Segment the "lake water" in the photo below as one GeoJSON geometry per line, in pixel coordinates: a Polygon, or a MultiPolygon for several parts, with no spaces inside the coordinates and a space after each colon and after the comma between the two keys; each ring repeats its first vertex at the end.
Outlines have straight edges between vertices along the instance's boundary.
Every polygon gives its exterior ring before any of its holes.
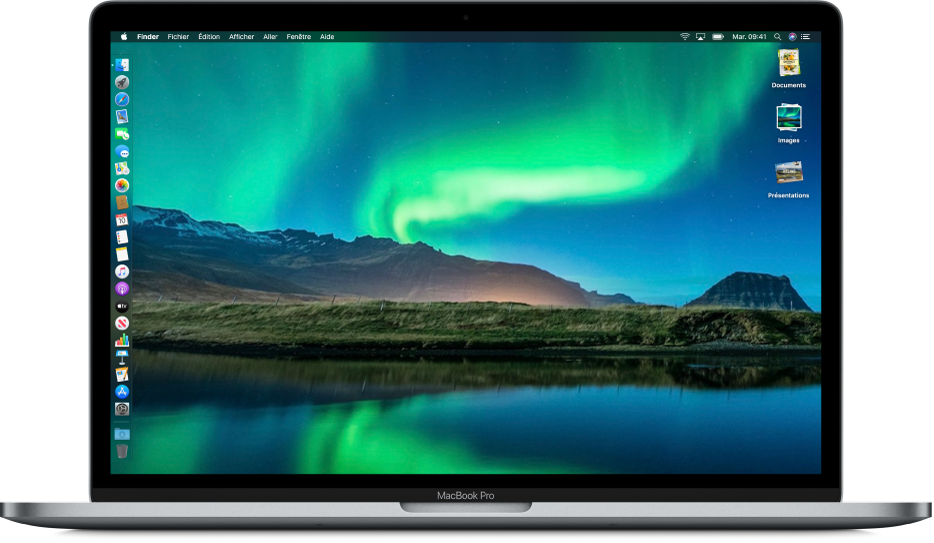
{"type": "Polygon", "coordinates": [[[820,473],[821,466],[821,392],[819,359],[764,360],[708,357],[634,357],[594,360],[368,362],[344,360],[320,361],[265,360],[136,350],[132,362],[132,437],[130,459],[111,463],[114,473],[205,474],[394,473],[820,473]]]}

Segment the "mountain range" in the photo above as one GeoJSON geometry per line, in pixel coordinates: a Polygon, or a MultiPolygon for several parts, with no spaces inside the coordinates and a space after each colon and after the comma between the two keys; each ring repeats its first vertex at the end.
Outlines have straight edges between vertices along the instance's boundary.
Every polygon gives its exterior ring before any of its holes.
{"type": "Polygon", "coordinates": [[[358,298],[414,302],[442,301],[457,302],[480,301],[503,301],[541,305],[584,307],[636,302],[624,294],[602,295],[533,266],[481,260],[446,254],[423,243],[401,244],[391,239],[362,236],[351,241],[294,229],[251,232],[235,224],[195,220],[183,211],[135,206],[133,214],[133,283],[135,294],[143,299],[165,295],[192,301],[231,299],[233,295],[257,300],[282,297],[304,299],[358,298]]]}
{"type": "MultiPolygon", "coordinates": [[[[391,239],[362,236],[351,241],[294,229],[251,232],[236,224],[196,220],[182,211],[134,205],[132,239],[134,298],[150,300],[166,296],[188,301],[221,301],[238,297],[249,301],[367,299],[413,302],[445,301],[452,302],[491,301],[574,307],[597,307],[639,304],[626,294],[603,295],[530,265],[480,260],[458,255],[449,255],[424,243],[401,244],[391,239]]],[[[689,305],[729,305],[802,309],[808,309],[785,276],[737,273],[725,279],[689,305]],[[756,276],[747,280],[736,280],[745,276],[756,276]]]]}

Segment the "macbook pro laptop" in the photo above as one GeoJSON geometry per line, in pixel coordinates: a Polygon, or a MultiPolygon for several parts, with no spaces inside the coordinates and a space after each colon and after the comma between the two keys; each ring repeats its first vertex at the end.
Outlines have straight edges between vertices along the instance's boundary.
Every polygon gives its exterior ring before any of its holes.
{"type": "Polygon", "coordinates": [[[930,517],[931,503],[841,503],[841,349],[842,29],[839,11],[827,3],[107,3],[94,10],[90,23],[90,503],[3,503],[1,516],[20,523],[61,528],[313,528],[317,527],[846,528],[895,526],[930,517]]]}

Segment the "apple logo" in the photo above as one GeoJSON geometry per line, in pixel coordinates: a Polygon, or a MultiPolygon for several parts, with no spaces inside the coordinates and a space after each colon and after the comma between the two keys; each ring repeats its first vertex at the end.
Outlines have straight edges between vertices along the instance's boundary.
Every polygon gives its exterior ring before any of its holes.
{"type": "Polygon", "coordinates": [[[121,34],[121,40],[125,41],[126,39],[127,41],[127,35],[125,32],[121,34]]]}

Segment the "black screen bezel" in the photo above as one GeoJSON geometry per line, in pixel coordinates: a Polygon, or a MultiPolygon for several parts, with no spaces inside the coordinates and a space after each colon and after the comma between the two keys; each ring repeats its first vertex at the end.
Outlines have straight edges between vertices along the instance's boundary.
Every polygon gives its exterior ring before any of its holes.
{"type": "Polygon", "coordinates": [[[842,313],[842,20],[838,10],[827,2],[775,3],[626,3],[622,2],[530,3],[262,3],[134,3],[108,2],[96,7],[90,19],[90,296],[91,500],[98,501],[436,501],[438,491],[493,491],[497,501],[835,501],[841,499],[842,313]],[[776,26],[775,16],[793,5],[797,30],[821,31],[822,49],[822,231],[823,305],[830,313],[822,332],[827,341],[822,346],[822,474],[813,475],[165,475],[115,475],[110,473],[110,417],[99,398],[110,398],[109,381],[100,377],[110,372],[109,334],[110,298],[103,295],[111,285],[104,252],[109,251],[110,223],[104,208],[110,197],[110,187],[95,181],[95,175],[110,168],[109,103],[110,88],[104,85],[109,75],[110,31],[122,31],[131,20],[154,30],[174,29],[179,21],[210,21],[211,28],[259,28],[283,31],[281,21],[314,21],[305,26],[338,30],[375,31],[461,30],[638,31],[718,28],[759,30],[776,26]]]}

